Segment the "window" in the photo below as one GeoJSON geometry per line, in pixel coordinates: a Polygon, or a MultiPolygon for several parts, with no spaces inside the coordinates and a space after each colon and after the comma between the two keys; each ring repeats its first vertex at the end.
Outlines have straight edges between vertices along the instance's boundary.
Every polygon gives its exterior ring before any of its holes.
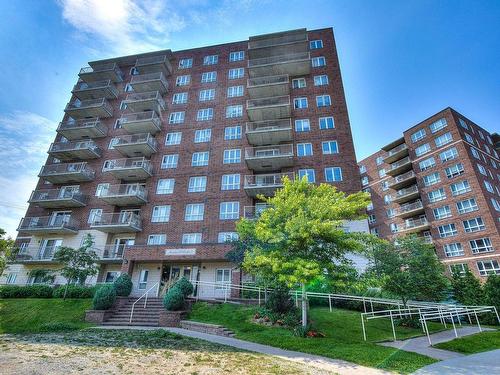
{"type": "Polygon", "coordinates": [[[9,284],[15,284],[16,279],[17,277],[17,273],[9,273],[7,276],[6,283],[9,284]]]}
{"type": "Polygon", "coordinates": [[[474,157],[479,160],[481,159],[478,150],[472,147],[470,147],[471,152],[474,157]]]}
{"type": "Polygon", "coordinates": [[[445,118],[442,118],[438,120],[429,125],[429,127],[431,131],[431,133],[435,133],[440,130],[447,126],[447,122],[445,118]]]}
{"type": "Polygon", "coordinates": [[[415,143],[419,141],[425,137],[426,136],[426,132],[423,128],[413,133],[410,137],[413,143],[415,143]]]}
{"type": "Polygon", "coordinates": [[[226,127],[224,133],[224,139],[227,140],[237,140],[241,139],[241,126],[237,125],[239,126],[226,127]]]}
{"type": "Polygon", "coordinates": [[[221,186],[221,190],[239,190],[240,188],[240,174],[231,174],[227,175],[223,175],[222,177],[221,186]]]}
{"type": "Polygon", "coordinates": [[[239,202],[224,202],[220,203],[220,213],[219,218],[222,220],[235,220],[239,218],[239,202]]]}
{"type": "Polygon", "coordinates": [[[301,169],[298,171],[298,175],[299,179],[302,179],[305,175],[307,180],[310,183],[314,183],[315,181],[315,170],[313,169],[301,169]]]}
{"type": "Polygon", "coordinates": [[[444,188],[439,188],[439,189],[432,191],[428,193],[428,198],[431,203],[439,201],[445,199],[446,197],[445,193],[444,188]]]}
{"type": "Polygon", "coordinates": [[[219,232],[218,235],[218,243],[223,243],[227,242],[234,241],[238,240],[239,237],[237,232],[219,232]]]}
{"type": "Polygon", "coordinates": [[[194,143],[197,143],[210,142],[211,138],[211,129],[200,129],[195,131],[194,143]]]}
{"type": "Polygon", "coordinates": [[[204,206],[203,202],[198,204],[187,204],[185,210],[185,221],[201,221],[203,220],[204,212],[204,206]]]}
{"type": "Polygon", "coordinates": [[[292,79],[292,88],[294,89],[305,88],[306,86],[306,82],[305,78],[295,78],[297,79],[292,79]]]}
{"type": "Polygon", "coordinates": [[[216,272],[216,284],[218,284],[216,288],[219,289],[223,289],[225,284],[230,284],[231,282],[231,270],[229,269],[217,269],[216,272]]]}
{"type": "Polygon", "coordinates": [[[169,146],[174,145],[179,145],[181,142],[182,136],[182,132],[175,132],[171,133],[167,133],[165,143],[165,145],[169,146]]]}
{"type": "Polygon", "coordinates": [[[441,238],[444,238],[454,236],[457,234],[457,230],[455,224],[451,223],[450,224],[442,225],[443,226],[438,226],[438,231],[441,238]]]}
{"type": "Polygon", "coordinates": [[[464,127],[463,128],[468,130],[468,126],[466,122],[461,118],[459,118],[459,122],[460,126],[464,127]]]}
{"type": "Polygon", "coordinates": [[[108,191],[110,184],[108,183],[101,183],[97,185],[95,196],[100,196],[104,194],[108,191]]]}
{"type": "Polygon", "coordinates": [[[205,176],[198,176],[194,177],[190,177],[188,187],[188,192],[205,192],[206,190],[207,177],[205,176]]]}
{"type": "Polygon", "coordinates": [[[477,217],[475,218],[463,221],[463,223],[464,229],[466,233],[470,233],[480,231],[485,229],[485,225],[481,217],[477,217]]]}
{"type": "Polygon", "coordinates": [[[480,173],[486,176],[487,176],[487,172],[485,167],[483,165],[479,164],[477,164],[478,169],[480,173]]]}
{"type": "Polygon", "coordinates": [[[160,206],[155,206],[153,207],[152,216],[151,222],[154,223],[163,222],[167,222],[169,221],[171,206],[169,205],[162,205],[160,206]]]}
{"type": "Polygon", "coordinates": [[[234,97],[239,97],[243,96],[244,92],[244,86],[242,85],[238,85],[240,86],[234,86],[228,87],[227,93],[227,97],[231,98],[234,97]]]}
{"type": "Polygon", "coordinates": [[[203,59],[203,65],[214,65],[218,63],[218,55],[208,55],[210,56],[205,56],[203,59]]]}
{"type": "Polygon", "coordinates": [[[326,66],[326,61],[325,57],[321,56],[319,57],[315,57],[311,59],[312,68],[313,67],[319,67],[326,66]]]}
{"type": "Polygon", "coordinates": [[[458,157],[458,152],[456,148],[454,147],[449,149],[448,149],[440,153],[439,156],[442,163],[452,160],[458,157]]]}
{"type": "Polygon", "coordinates": [[[467,180],[463,180],[465,181],[458,182],[450,185],[450,188],[453,196],[455,196],[463,194],[472,190],[467,180]]]}
{"type": "Polygon", "coordinates": [[[133,92],[133,88],[128,82],[125,86],[124,91],[125,92],[133,92]]]}
{"type": "Polygon", "coordinates": [[[241,61],[244,60],[244,51],[238,51],[234,52],[230,52],[229,59],[230,63],[231,62],[241,61]]]}
{"type": "Polygon", "coordinates": [[[476,202],[474,198],[469,198],[471,199],[464,200],[456,203],[459,214],[461,214],[471,212],[478,210],[478,207],[476,202]]]}
{"type": "Polygon", "coordinates": [[[192,166],[194,167],[207,166],[209,162],[209,153],[210,152],[207,151],[203,152],[196,152],[192,154],[192,166]]]}
{"type": "Polygon", "coordinates": [[[319,76],[314,76],[314,85],[317,86],[328,85],[329,82],[328,77],[327,75],[317,75],[319,76]]]}
{"type": "Polygon", "coordinates": [[[182,244],[200,244],[202,241],[202,234],[200,233],[184,233],[182,237],[182,244]]]}
{"type": "Polygon", "coordinates": [[[139,291],[140,290],[142,290],[146,289],[147,285],[149,271],[144,269],[140,271],[138,286],[139,291]]]}
{"type": "Polygon", "coordinates": [[[422,155],[430,151],[431,149],[430,145],[427,143],[416,148],[415,151],[417,157],[422,155]]]}
{"type": "Polygon", "coordinates": [[[369,184],[369,178],[366,176],[364,176],[361,180],[363,186],[365,186],[369,184]]]}
{"type": "Polygon", "coordinates": [[[436,172],[429,175],[423,177],[423,181],[425,186],[430,186],[440,182],[440,176],[438,172],[436,172]]]}
{"type": "Polygon", "coordinates": [[[323,149],[323,154],[327,155],[330,154],[338,154],[339,152],[337,141],[326,141],[321,143],[322,151],[323,149]]]}
{"type": "Polygon", "coordinates": [[[371,202],[370,202],[367,207],[367,210],[370,211],[374,209],[373,203],[371,202]]]}
{"type": "Polygon", "coordinates": [[[294,108],[297,109],[303,109],[308,107],[307,97],[301,97],[299,98],[294,98],[294,108]]]}
{"type": "Polygon", "coordinates": [[[102,209],[91,209],[89,213],[89,216],[87,222],[88,224],[92,224],[93,223],[101,218],[103,211],[102,209]]]}
{"type": "Polygon", "coordinates": [[[179,69],[183,69],[190,68],[192,67],[193,59],[191,58],[184,58],[179,60],[179,69]]]}
{"type": "Polygon", "coordinates": [[[172,154],[170,155],[164,155],[162,159],[161,168],[162,169],[170,169],[177,168],[178,163],[178,159],[179,155],[177,154],[172,154]]]}
{"type": "Polygon", "coordinates": [[[372,228],[371,230],[370,228],[370,233],[373,235],[377,236],[378,238],[379,234],[378,228],[372,228]]]}
{"type": "Polygon", "coordinates": [[[493,274],[495,274],[499,275],[500,273],[500,265],[498,261],[496,260],[487,260],[485,261],[478,261],[477,264],[478,269],[481,276],[485,276],[493,274]]]}
{"type": "Polygon", "coordinates": [[[430,158],[423,160],[420,162],[419,163],[419,167],[421,171],[424,171],[433,167],[436,165],[434,157],[430,157],[430,158]]]}
{"type": "Polygon", "coordinates": [[[487,238],[483,238],[472,240],[469,241],[469,242],[471,249],[474,254],[494,251],[491,242],[490,238],[485,237],[487,238]]]}
{"type": "Polygon", "coordinates": [[[320,96],[316,96],[316,101],[317,107],[323,107],[330,106],[331,104],[331,100],[330,95],[322,95],[320,96]]]}
{"type": "Polygon", "coordinates": [[[331,117],[320,117],[319,120],[319,127],[321,130],[326,129],[333,129],[335,128],[334,123],[334,118],[330,116],[331,117]]]}
{"type": "Polygon", "coordinates": [[[359,167],[359,171],[361,174],[366,173],[367,170],[365,165],[360,165],[359,167]]]}
{"type": "Polygon", "coordinates": [[[484,181],[484,184],[487,191],[493,194],[494,193],[494,189],[492,184],[490,182],[486,181],[484,181]]]}
{"type": "Polygon", "coordinates": [[[451,257],[462,256],[464,255],[464,251],[461,243],[450,243],[452,244],[447,244],[443,246],[444,254],[445,252],[446,257],[451,257]]]}
{"type": "MultiPolygon", "coordinates": [[[[383,191],[385,191],[389,189],[389,185],[388,181],[382,181],[381,183],[381,187],[383,191]]],[[[384,170],[384,176],[385,174],[385,168],[384,170]]]]}
{"type": "Polygon", "coordinates": [[[464,173],[463,163],[459,163],[458,164],[445,168],[445,172],[448,178],[452,178],[460,175],[464,173]]]}
{"type": "Polygon", "coordinates": [[[147,244],[150,245],[162,245],[166,244],[166,234],[152,234],[148,236],[147,244]]]}
{"type": "Polygon", "coordinates": [[[203,73],[202,72],[201,83],[208,83],[215,82],[217,78],[217,72],[215,71],[211,72],[207,72],[203,73]]]}
{"type": "Polygon", "coordinates": [[[172,103],[175,104],[183,104],[187,103],[188,99],[188,93],[186,92],[182,92],[184,93],[177,93],[173,95],[172,103]]]}
{"type": "Polygon", "coordinates": [[[449,143],[453,140],[452,136],[450,132],[448,132],[440,136],[435,139],[435,143],[436,147],[440,147],[445,145],[449,143]]]}
{"type": "Polygon", "coordinates": [[[226,118],[231,118],[242,117],[243,115],[243,106],[241,105],[232,105],[226,107],[226,118]]]}
{"type": "Polygon", "coordinates": [[[244,76],[244,68],[233,68],[235,69],[230,69],[228,73],[228,77],[231,81],[231,79],[236,79],[243,78],[244,76]]]}
{"type": "Polygon", "coordinates": [[[215,96],[215,89],[204,89],[199,92],[199,101],[202,102],[206,101],[213,100],[215,96]]]}
{"type": "Polygon", "coordinates": [[[185,86],[190,84],[191,76],[189,75],[181,75],[183,76],[178,76],[176,79],[176,86],[185,86]]]}
{"type": "Polygon", "coordinates": [[[310,123],[309,119],[302,119],[298,120],[295,120],[295,131],[298,132],[305,132],[310,131],[310,123]]]}
{"type": "Polygon", "coordinates": [[[376,223],[376,216],[374,214],[370,214],[368,217],[368,222],[369,224],[373,224],[376,223]]]}
{"type": "Polygon", "coordinates": [[[311,156],[313,155],[312,144],[310,143],[300,143],[298,144],[297,145],[297,155],[298,157],[307,156],[311,156]]]}
{"type": "Polygon", "coordinates": [[[500,204],[496,199],[492,198],[490,198],[492,204],[495,210],[500,212],[500,204]]]}
{"type": "Polygon", "coordinates": [[[435,217],[437,221],[438,220],[450,217],[452,216],[450,207],[447,205],[445,206],[440,207],[433,209],[434,218],[435,217]]]}
{"type": "Polygon", "coordinates": [[[462,275],[465,274],[468,269],[469,269],[467,264],[461,263],[457,263],[459,264],[451,264],[449,267],[451,275],[452,274],[458,274],[462,275]]]}
{"type": "Polygon", "coordinates": [[[386,216],[389,218],[393,218],[395,215],[395,209],[391,208],[390,208],[386,210],[386,216]]]}
{"type": "Polygon", "coordinates": [[[175,179],[159,179],[157,183],[156,195],[157,194],[161,195],[166,194],[173,194],[175,182],[175,179]]]}
{"type": "Polygon", "coordinates": [[[213,119],[213,108],[205,108],[207,109],[202,109],[198,110],[197,115],[197,121],[205,121],[213,119]]]}
{"type": "Polygon", "coordinates": [[[224,150],[223,155],[223,163],[225,164],[240,163],[241,161],[241,150],[239,149],[230,149],[228,150],[224,150]]]}
{"type": "Polygon", "coordinates": [[[340,167],[328,167],[324,169],[325,176],[325,180],[328,182],[337,182],[342,181],[342,171],[340,167]]]}
{"type": "Polygon", "coordinates": [[[320,38],[320,40],[313,40],[309,42],[311,51],[313,49],[318,49],[323,48],[323,42],[320,38]]]}
{"type": "Polygon", "coordinates": [[[172,124],[176,124],[183,123],[185,118],[185,112],[171,112],[169,116],[169,123],[172,124]]]}
{"type": "Polygon", "coordinates": [[[474,144],[474,139],[470,134],[466,133],[464,133],[465,137],[467,141],[468,142],[472,144],[474,144]]]}

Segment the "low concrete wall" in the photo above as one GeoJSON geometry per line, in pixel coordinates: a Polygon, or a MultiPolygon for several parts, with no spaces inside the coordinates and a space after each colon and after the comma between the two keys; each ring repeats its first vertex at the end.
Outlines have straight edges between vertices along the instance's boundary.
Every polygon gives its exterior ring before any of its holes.
{"type": "Polygon", "coordinates": [[[170,311],[164,310],[160,312],[160,313],[158,325],[161,327],[180,327],[180,323],[186,316],[188,312],[186,311],[170,311]]]}
{"type": "Polygon", "coordinates": [[[102,323],[113,314],[113,310],[87,310],[85,313],[85,320],[86,322],[95,323],[102,323]]]}

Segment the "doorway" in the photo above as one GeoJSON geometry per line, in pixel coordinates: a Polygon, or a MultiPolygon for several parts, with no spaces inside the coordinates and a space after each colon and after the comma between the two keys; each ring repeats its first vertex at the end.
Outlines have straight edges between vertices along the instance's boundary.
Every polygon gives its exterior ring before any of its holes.
{"type": "MultiPolygon", "coordinates": [[[[160,294],[164,295],[168,290],[179,278],[184,277],[191,282],[199,281],[199,265],[185,264],[164,264],[162,269],[160,287],[160,294]]],[[[192,294],[195,295],[195,292],[192,294]]]]}

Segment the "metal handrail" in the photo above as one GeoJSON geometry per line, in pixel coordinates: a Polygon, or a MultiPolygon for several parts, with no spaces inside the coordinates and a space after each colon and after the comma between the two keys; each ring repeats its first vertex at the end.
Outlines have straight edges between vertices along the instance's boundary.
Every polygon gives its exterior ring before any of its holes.
{"type": "Polygon", "coordinates": [[[157,294],[158,296],[159,290],[159,282],[156,282],[153,286],[149,288],[146,292],[137,299],[132,305],[131,311],[130,318],[129,322],[132,323],[133,315],[136,303],[145,297],[144,307],[142,308],[146,308],[147,303],[148,295],[151,290],[156,287],[157,289],[156,295],[157,294]]]}

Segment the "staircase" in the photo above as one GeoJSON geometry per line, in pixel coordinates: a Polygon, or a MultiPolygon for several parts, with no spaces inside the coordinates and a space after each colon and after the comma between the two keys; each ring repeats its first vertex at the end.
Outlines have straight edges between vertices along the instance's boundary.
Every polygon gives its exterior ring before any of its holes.
{"type": "Polygon", "coordinates": [[[133,319],[130,323],[130,316],[133,304],[138,298],[130,298],[120,307],[113,311],[113,314],[102,323],[102,325],[125,326],[158,326],[160,311],[164,310],[161,298],[152,298],[148,298],[146,308],[144,308],[144,299],[137,302],[134,308],[133,319]]]}

